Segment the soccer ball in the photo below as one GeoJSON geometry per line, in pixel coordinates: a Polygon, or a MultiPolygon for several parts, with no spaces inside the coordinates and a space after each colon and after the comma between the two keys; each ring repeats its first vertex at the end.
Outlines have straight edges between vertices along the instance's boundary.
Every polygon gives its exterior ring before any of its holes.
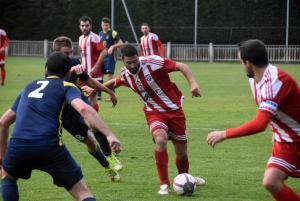
{"type": "Polygon", "coordinates": [[[196,188],[196,179],[191,175],[187,173],[182,173],[175,177],[174,181],[173,182],[173,188],[175,192],[179,195],[186,196],[191,196],[194,192],[196,188]]]}

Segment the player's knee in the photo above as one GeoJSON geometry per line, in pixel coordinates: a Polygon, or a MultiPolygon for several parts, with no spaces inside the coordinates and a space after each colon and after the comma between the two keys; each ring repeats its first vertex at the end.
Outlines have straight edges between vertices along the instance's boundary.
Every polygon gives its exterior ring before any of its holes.
{"type": "Polygon", "coordinates": [[[167,140],[163,138],[158,137],[155,139],[156,147],[159,148],[161,150],[162,148],[162,150],[166,149],[167,144],[167,140]]]}
{"type": "Polygon", "coordinates": [[[187,152],[179,152],[178,154],[177,152],[177,156],[180,160],[184,160],[188,159],[188,155],[187,152]]]}
{"type": "Polygon", "coordinates": [[[280,184],[277,182],[269,178],[265,177],[264,176],[262,183],[265,189],[267,190],[273,194],[275,192],[279,192],[280,188],[280,184]]]}

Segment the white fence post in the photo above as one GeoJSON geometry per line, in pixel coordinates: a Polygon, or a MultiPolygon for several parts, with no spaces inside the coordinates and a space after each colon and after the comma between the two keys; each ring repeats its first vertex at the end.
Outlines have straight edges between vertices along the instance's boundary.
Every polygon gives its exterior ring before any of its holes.
{"type": "Polygon", "coordinates": [[[46,38],[44,41],[44,58],[47,58],[48,50],[48,41],[46,38]]]}
{"type": "Polygon", "coordinates": [[[210,63],[212,63],[214,59],[214,52],[213,47],[213,43],[209,43],[209,59],[210,63]]]}
{"type": "Polygon", "coordinates": [[[166,58],[171,59],[171,42],[168,42],[167,45],[167,54],[166,58]]]}

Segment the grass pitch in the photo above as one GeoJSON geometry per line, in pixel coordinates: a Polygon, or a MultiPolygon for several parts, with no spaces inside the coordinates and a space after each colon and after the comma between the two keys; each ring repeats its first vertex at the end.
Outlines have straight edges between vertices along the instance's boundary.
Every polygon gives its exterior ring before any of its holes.
{"type": "MultiPolygon", "coordinates": [[[[119,100],[116,108],[112,108],[110,103],[99,100],[100,110],[99,114],[122,143],[123,150],[117,157],[123,164],[123,169],[120,173],[121,182],[110,182],[102,168],[93,157],[89,155],[84,144],[78,143],[76,139],[64,131],[63,140],[76,160],[82,168],[87,183],[91,191],[97,200],[131,201],[179,200],[232,201],[256,201],[272,200],[271,195],[262,187],[261,182],[266,164],[270,154],[271,144],[271,133],[269,127],[265,132],[248,137],[227,140],[218,145],[213,149],[206,143],[206,137],[209,132],[237,126],[251,119],[255,116],[257,108],[253,99],[246,75],[240,63],[206,63],[186,62],[191,69],[202,92],[202,98],[191,98],[188,84],[184,76],[179,72],[170,73],[171,78],[178,86],[185,96],[183,108],[187,119],[187,128],[189,140],[188,146],[190,165],[190,174],[205,178],[207,186],[197,188],[193,196],[189,197],[178,196],[173,192],[169,195],[158,195],[159,183],[153,156],[154,152],[154,145],[142,111],[142,103],[137,95],[127,88],[121,87],[115,90],[119,100]]],[[[17,95],[27,83],[35,79],[44,78],[44,65],[47,59],[41,58],[15,57],[7,57],[6,62],[7,76],[5,86],[0,88],[1,93],[0,110],[1,115],[11,106],[17,95]]],[[[51,176],[39,171],[33,171],[32,176],[29,180],[18,180],[20,195],[20,200],[40,201],[45,200],[74,200],[63,188],[59,188],[53,185],[51,176]]],[[[169,175],[171,182],[177,175],[172,144],[168,143],[169,157],[169,175]]],[[[299,64],[278,64],[278,66],[290,73],[300,83],[299,64]]],[[[287,182],[296,192],[300,193],[300,188],[296,179],[289,178],[287,182]]],[[[123,66],[119,60],[116,72],[123,66]]],[[[103,94],[103,100],[108,99],[108,94],[103,94]]]]}

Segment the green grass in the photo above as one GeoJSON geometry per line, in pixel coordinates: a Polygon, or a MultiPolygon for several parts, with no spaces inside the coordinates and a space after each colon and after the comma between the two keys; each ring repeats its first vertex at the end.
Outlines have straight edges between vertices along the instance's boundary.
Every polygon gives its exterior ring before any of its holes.
{"type": "MultiPolygon", "coordinates": [[[[93,194],[98,200],[130,201],[179,200],[232,201],[273,200],[268,192],[262,187],[261,182],[266,164],[270,154],[271,144],[271,133],[269,128],[263,133],[249,137],[227,140],[212,149],[206,142],[206,137],[209,132],[237,126],[249,120],[255,116],[257,108],[254,102],[245,72],[240,63],[197,63],[187,62],[193,73],[202,91],[202,97],[192,99],[189,90],[189,86],[183,75],[179,72],[170,74],[172,78],[186,97],[183,107],[187,118],[187,128],[189,139],[189,149],[190,173],[204,178],[207,182],[206,186],[198,188],[192,197],[181,197],[172,192],[169,196],[158,195],[159,182],[153,157],[154,147],[142,110],[142,104],[137,95],[127,88],[120,88],[116,90],[119,101],[116,108],[112,108],[110,103],[99,101],[100,107],[100,115],[122,143],[123,151],[117,156],[123,164],[123,169],[120,173],[121,182],[110,182],[104,171],[94,159],[87,153],[85,145],[79,143],[65,131],[63,137],[65,143],[76,160],[81,166],[88,185],[93,194]]],[[[45,58],[8,57],[6,61],[7,77],[5,86],[0,88],[1,94],[1,105],[0,109],[1,115],[11,106],[16,96],[29,81],[44,77],[45,58]]],[[[63,188],[59,188],[52,184],[51,176],[38,171],[33,171],[31,179],[18,181],[20,193],[20,200],[74,200],[63,188]]],[[[169,155],[169,175],[171,182],[176,175],[176,168],[174,162],[174,156],[172,144],[168,143],[169,155]]],[[[296,81],[300,82],[299,64],[277,64],[295,77],[296,81]]],[[[300,187],[295,179],[290,178],[286,183],[300,194],[300,187]]],[[[117,73],[121,67],[121,62],[117,62],[117,73]]],[[[108,98],[108,94],[103,94],[104,99],[108,98]]]]}

